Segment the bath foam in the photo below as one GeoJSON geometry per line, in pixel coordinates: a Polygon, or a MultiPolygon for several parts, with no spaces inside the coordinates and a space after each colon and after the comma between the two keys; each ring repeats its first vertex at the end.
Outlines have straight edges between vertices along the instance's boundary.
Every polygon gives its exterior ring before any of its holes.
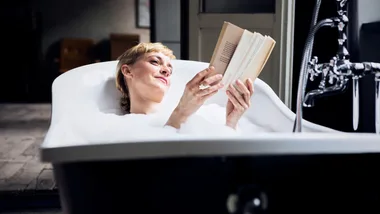
{"type": "Polygon", "coordinates": [[[218,139],[222,139],[228,137],[235,137],[251,135],[262,132],[268,132],[268,130],[255,125],[243,116],[239,122],[237,131],[225,125],[225,108],[215,104],[208,104],[203,106],[184,123],[181,126],[178,130],[170,126],[164,126],[170,114],[170,109],[162,110],[156,113],[147,115],[141,114],[134,114],[118,115],[110,113],[104,113],[97,111],[81,111],[77,115],[73,115],[60,122],[65,123],[64,127],[69,127],[62,132],[62,139],[65,139],[64,144],[71,145],[80,145],[112,143],[128,143],[150,141],[158,141],[177,140],[193,138],[218,139]]]}
{"type": "Polygon", "coordinates": [[[208,104],[203,106],[185,123],[181,127],[178,133],[192,134],[190,135],[201,136],[245,136],[261,132],[267,132],[270,130],[267,130],[254,124],[244,117],[241,118],[239,122],[236,130],[224,125],[226,124],[225,115],[226,109],[216,104],[208,104]]]}

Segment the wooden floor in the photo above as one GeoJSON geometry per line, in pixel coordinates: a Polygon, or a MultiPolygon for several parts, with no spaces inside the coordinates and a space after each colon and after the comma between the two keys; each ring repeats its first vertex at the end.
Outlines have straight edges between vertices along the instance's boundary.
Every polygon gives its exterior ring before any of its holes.
{"type": "Polygon", "coordinates": [[[0,104],[0,191],[7,190],[23,190],[54,189],[55,185],[50,164],[44,164],[39,161],[39,147],[42,142],[50,123],[51,105],[47,104],[0,104]]]}

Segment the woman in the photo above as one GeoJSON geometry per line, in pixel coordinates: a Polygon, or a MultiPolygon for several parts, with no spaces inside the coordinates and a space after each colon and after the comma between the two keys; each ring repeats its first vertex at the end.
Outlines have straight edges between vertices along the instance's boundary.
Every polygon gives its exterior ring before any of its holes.
{"type": "MultiPolygon", "coordinates": [[[[118,58],[116,81],[116,85],[123,95],[121,99],[121,107],[126,113],[141,114],[149,114],[155,112],[169,88],[171,84],[172,67],[171,60],[175,58],[173,51],[160,43],[141,43],[129,49],[118,58]]],[[[166,124],[178,129],[184,122],[203,105],[206,100],[218,92],[224,85],[221,83],[222,75],[213,73],[214,69],[212,66],[196,74],[187,84],[179,103],[170,116],[166,124]],[[203,90],[202,85],[210,86],[203,90]]],[[[233,86],[229,86],[226,92],[229,98],[226,108],[226,125],[236,130],[237,124],[242,115],[251,105],[250,98],[253,93],[253,84],[251,80],[247,80],[245,84],[240,81],[236,82],[239,92],[233,86]]]]}

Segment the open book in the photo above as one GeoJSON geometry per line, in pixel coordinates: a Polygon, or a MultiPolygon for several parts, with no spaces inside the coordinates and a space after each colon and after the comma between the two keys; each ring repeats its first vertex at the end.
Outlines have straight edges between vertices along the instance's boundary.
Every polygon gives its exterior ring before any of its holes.
{"type": "Polygon", "coordinates": [[[239,79],[245,83],[246,79],[251,78],[252,82],[258,77],[272,52],[276,42],[269,36],[264,36],[257,32],[252,32],[241,28],[228,22],[224,22],[215,48],[209,65],[216,67],[215,68],[216,73],[223,74],[222,82],[227,88],[230,83],[234,85],[237,79],[239,79]]]}

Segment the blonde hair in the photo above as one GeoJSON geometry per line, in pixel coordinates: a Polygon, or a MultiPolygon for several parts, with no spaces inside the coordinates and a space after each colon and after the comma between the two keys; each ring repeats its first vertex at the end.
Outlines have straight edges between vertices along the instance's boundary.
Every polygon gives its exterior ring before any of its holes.
{"type": "Polygon", "coordinates": [[[167,56],[171,59],[175,59],[176,58],[171,49],[159,42],[155,43],[144,43],[142,42],[127,50],[123,54],[118,57],[119,62],[118,62],[116,70],[117,71],[116,76],[116,87],[122,94],[120,101],[120,106],[122,110],[126,113],[130,113],[130,103],[129,90],[126,82],[123,75],[121,68],[123,64],[131,65],[135,63],[140,57],[147,53],[156,52],[160,52],[167,56]]]}

